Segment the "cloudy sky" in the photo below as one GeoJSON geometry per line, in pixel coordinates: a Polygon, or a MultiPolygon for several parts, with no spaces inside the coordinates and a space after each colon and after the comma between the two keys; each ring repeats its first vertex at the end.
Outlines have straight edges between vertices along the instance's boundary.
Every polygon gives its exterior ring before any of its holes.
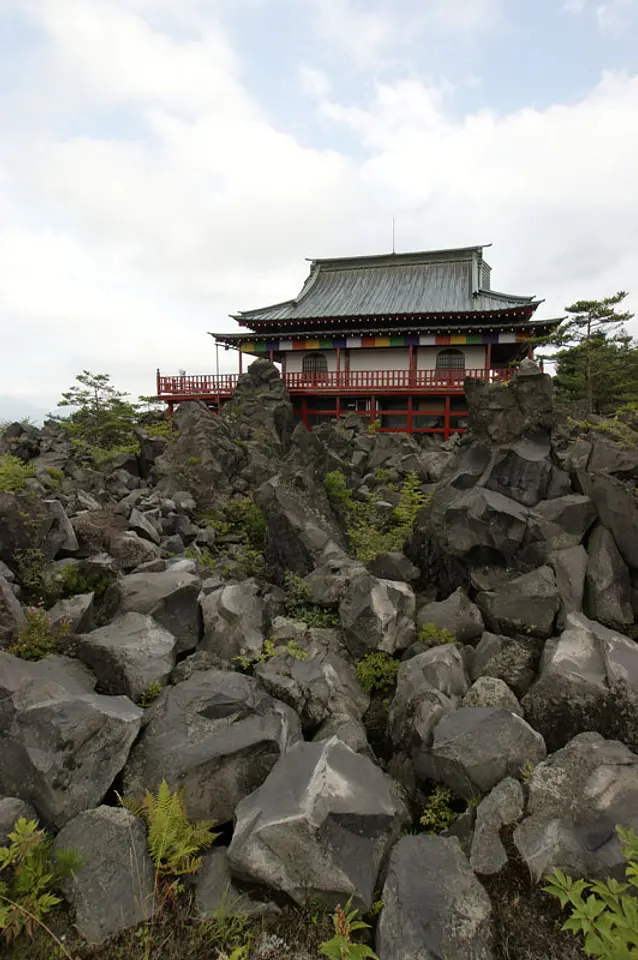
{"type": "MultiPolygon", "coordinates": [[[[207,330],[234,329],[227,314],[295,296],[308,270],[304,258],[378,253],[390,250],[394,216],[398,251],[489,243],[495,288],[546,298],[537,316],[558,316],[567,302],[628,289],[638,314],[638,0],[134,0],[0,0],[0,418],[49,410],[80,369],[110,373],[118,386],[136,395],[153,391],[154,371],[214,372],[214,349],[207,330]]],[[[222,354],[222,370],[236,370],[235,354],[222,354]]]]}

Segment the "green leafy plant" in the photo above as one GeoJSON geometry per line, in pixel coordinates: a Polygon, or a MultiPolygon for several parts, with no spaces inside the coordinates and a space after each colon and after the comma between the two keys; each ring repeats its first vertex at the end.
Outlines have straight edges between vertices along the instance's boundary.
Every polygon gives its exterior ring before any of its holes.
{"type": "Polygon", "coordinates": [[[345,907],[337,906],[332,918],[335,932],[334,937],[320,945],[320,953],[331,960],[378,960],[377,954],[367,945],[353,943],[352,934],[358,930],[369,929],[369,924],[357,919],[358,911],[352,908],[352,898],[350,898],[345,907]]]}
{"type": "Polygon", "coordinates": [[[294,639],[281,643],[277,637],[265,639],[260,653],[253,657],[244,656],[240,655],[233,658],[243,670],[247,671],[259,664],[264,663],[276,656],[282,653],[287,653],[295,659],[301,661],[307,659],[307,654],[294,639]]]}
{"type": "Polygon", "coordinates": [[[547,878],[546,891],[559,899],[563,909],[570,907],[571,915],[562,927],[575,935],[584,934],[584,949],[588,955],[606,960],[634,960],[638,955],[638,900],[635,895],[638,890],[638,835],[633,831],[617,826],[616,831],[621,842],[626,864],[626,883],[621,883],[612,878],[605,882],[599,881],[574,880],[557,868],[547,878]]]}
{"type": "Polygon", "coordinates": [[[27,484],[27,480],[35,475],[34,469],[27,463],[15,456],[8,454],[4,454],[0,459],[0,491],[15,492],[26,489],[27,484]]]}
{"type": "Polygon", "coordinates": [[[338,516],[343,520],[352,552],[356,559],[366,562],[373,561],[380,553],[401,551],[412,530],[418,511],[428,502],[421,489],[420,482],[416,474],[412,473],[405,478],[399,493],[399,503],[390,514],[380,512],[373,498],[355,499],[341,471],[333,471],[325,477],[324,486],[330,502],[338,516]]]}
{"type": "Polygon", "coordinates": [[[210,832],[215,824],[211,819],[192,823],[189,819],[182,791],[171,791],[167,782],[163,779],[156,795],[147,790],[141,804],[128,800],[122,801],[129,810],[146,823],[148,849],[155,868],[155,892],[164,902],[174,899],[183,889],[181,878],[196,872],[202,864],[199,853],[213,844],[218,835],[210,832]]]}
{"type": "Polygon", "coordinates": [[[234,957],[237,950],[246,951],[242,956],[247,956],[251,939],[250,920],[246,913],[240,909],[240,902],[238,898],[229,898],[229,887],[227,887],[218,907],[203,919],[201,931],[202,936],[210,945],[222,950],[231,950],[230,958],[234,957]]]}
{"type": "Polygon", "coordinates": [[[339,626],[339,619],[336,612],[325,608],[317,604],[312,603],[310,598],[311,594],[309,585],[299,576],[287,571],[284,582],[287,593],[286,606],[287,616],[295,620],[305,622],[308,627],[323,628],[333,628],[339,626]]]}
{"type": "Polygon", "coordinates": [[[527,761],[525,765],[521,768],[521,776],[524,782],[528,783],[531,779],[535,769],[535,765],[531,761],[527,761]]]}
{"type": "Polygon", "coordinates": [[[161,682],[155,681],[150,683],[144,692],[139,698],[137,702],[137,705],[143,708],[149,707],[159,695],[163,689],[161,682]]]}
{"type": "Polygon", "coordinates": [[[38,829],[38,821],[19,818],[8,836],[9,844],[0,849],[0,929],[6,941],[11,942],[22,934],[32,936],[38,926],[42,926],[58,945],[62,946],[44,924],[43,919],[62,899],[55,893],[63,880],[82,867],[80,859],[73,851],[56,851],[55,859],[52,855],[52,840],[44,830],[38,829]]]}
{"type": "Polygon", "coordinates": [[[59,652],[61,643],[71,635],[71,626],[66,620],[55,626],[52,626],[45,611],[36,607],[27,609],[25,613],[26,623],[19,631],[15,642],[8,647],[8,652],[24,660],[35,661],[59,652]]]}
{"type": "Polygon", "coordinates": [[[451,790],[439,784],[434,789],[427,801],[419,821],[428,833],[438,833],[446,831],[457,818],[458,814],[451,808],[451,803],[454,799],[454,795],[451,790]]]}
{"type": "Polygon", "coordinates": [[[367,655],[357,664],[356,671],[357,677],[363,688],[370,693],[376,692],[385,693],[391,690],[395,686],[400,663],[385,652],[374,652],[367,655]]]}
{"type": "Polygon", "coordinates": [[[437,627],[432,623],[426,623],[420,628],[418,636],[418,641],[423,644],[429,647],[433,647],[456,642],[456,638],[451,632],[446,629],[437,627]]]}
{"type": "Polygon", "coordinates": [[[368,427],[368,433],[376,433],[380,431],[381,427],[381,420],[377,418],[369,423],[368,427]]]}

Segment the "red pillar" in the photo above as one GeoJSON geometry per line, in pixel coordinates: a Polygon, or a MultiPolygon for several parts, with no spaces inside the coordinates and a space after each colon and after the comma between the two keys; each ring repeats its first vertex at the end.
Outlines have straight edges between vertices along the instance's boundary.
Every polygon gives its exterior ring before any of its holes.
{"type": "Polygon", "coordinates": [[[373,395],[370,400],[370,424],[372,425],[376,419],[376,399],[373,395]]]}
{"type": "Polygon", "coordinates": [[[451,418],[450,414],[451,410],[451,398],[449,394],[445,398],[445,408],[444,431],[444,440],[448,440],[450,436],[451,424],[451,418]]]}
{"type": "Polygon", "coordinates": [[[408,398],[407,428],[407,432],[412,435],[413,429],[413,397],[410,395],[408,398]]]}
{"type": "Polygon", "coordinates": [[[339,380],[339,376],[341,371],[341,348],[337,347],[336,350],[336,363],[337,381],[339,380]]]}
{"type": "Polygon", "coordinates": [[[488,342],[486,350],[485,375],[486,382],[490,383],[491,359],[491,353],[492,343],[488,342]]]}
{"type": "Polygon", "coordinates": [[[168,417],[172,419],[174,411],[174,407],[173,403],[169,403],[168,406],[168,417]]]}
{"type": "Polygon", "coordinates": [[[533,355],[534,349],[532,344],[530,343],[528,347],[528,359],[533,360],[533,355]]]}
{"type": "Polygon", "coordinates": [[[240,347],[239,354],[239,374],[241,375],[243,371],[243,354],[240,347]]]}
{"type": "Polygon", "coordinates": [[[270,362],[273,362],[274,360],[274,352],[273,350],[269,350],[269,358],[270,362]]]}
{"type": "Polygon", "coordinates": [[[340,405],[340,397],[336,397],[336,417],[337,421],[339,419],[341,414],[340,405]]]}

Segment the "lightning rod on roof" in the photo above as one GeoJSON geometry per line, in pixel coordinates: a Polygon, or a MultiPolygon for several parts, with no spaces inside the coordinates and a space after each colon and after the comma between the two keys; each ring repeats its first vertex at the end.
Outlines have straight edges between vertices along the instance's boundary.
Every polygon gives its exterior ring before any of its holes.
{"type": "Polygon", "coordinates": [[[396,251],[395,248],[395,219],[393,216],[392,223],[392,252],[394,255],[396,251]]]}

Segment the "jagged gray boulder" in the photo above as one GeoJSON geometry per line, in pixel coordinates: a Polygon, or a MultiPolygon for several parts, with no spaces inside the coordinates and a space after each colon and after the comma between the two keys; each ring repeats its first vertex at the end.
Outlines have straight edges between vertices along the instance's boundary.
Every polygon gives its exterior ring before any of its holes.
{"type": "Polygon", "coordinates": [[[160,545],[160,532],[157,526],[153,524],[149,516],[134,507],[129,517],[129,528],[141,538],[147,540],[156,545],[160,545]]]}
{"type": "Polygon", "coordinates": [[[569,613],[582,613],[585,587],[585,580],[589,557],[584,546],[580,545],[556,551],[551,560],[551,565],[554,571],[557,589],[560,596],[560,608],[558,620],[558,626],[563,627],[569,613]]]}
{"type": "Polygon", "coordinates": [[[0,576],[0,647],[9,645],[16,637],[21,628],[25,626],[26,620],[22,607],[9,582],[4,576],[0,576]]]}
{"type": "Polygon", "coordinates": [[[410,583],[418,580],[420,576],[420,572],[416,566],[402,553],[396,552],[380,554],[372,561],[368,564],[368,568],[372,574],[380,579],[395,580],[410,583]]]}
{"type": "Polygon", "coordinates": [[[611,533],[623,559],[630,569],[638,571],[638,499],[633,490],[610,475],[599,474],[594,476],[587,476],[585,483],[586,487],[584,492],[590,496],[594,503],[601,522],[611,533]]]}
{"type": "MultiPolygon", "coordinates": [[[[355,668],[339,654],[326,648],[320,643],[308,636],[289,650],[284,639],[277,636],[277,654],[255,668],[255,674],[272,696],[290,705],[300,717],[305,728],[316,728],[334,715],[360,719],[369,706],[370,698],[363,690],[357,678],[355,668]]],[[[277,620],[273,628],[277,631],[277,620]]]]}
{"type": "Polygon", "coordinates": [[[302,737],[298,716],[286,705],[267,694],[259,682],[241,674],[216,670],[196,672],[188,679],[164,690],[151,709],[149,722],[132,751],[124,772],[125,795],[141,798],[146,789],[156,790],[164,778],[172,789],[183,788],[189,815],[194,818],[212,818],[222,823],[229,821],[238,802],[258,787],[265,779],[280,756],[302,737]]]}
{"type": "Polygon", "coordinates": [[[237,656],[247,656],[254,659],[261,653],[267,627],[266,607],[261,586],[255,579],[249,579],[236,584],[227,585],[200,597],[203,620],[203,635],[201,643],[201,649],[214,653],[225,659],[230,659],[237,656]]]}
{"type": "Polygon", "coordinates": [[[28,821],[37,820],[37,813],[32,806],[19,798],[11,797],[0,797],[0,847],[5,846],[8,842],[9,835],[13,830],[18,819],[23,818],[28,821]]]}
{"type": "Polygon", "coordinates": [[[577,546],[581,544],[587,532],[596,520],[596,510],[591,498],[580,494],[570,494],[565,496],[543,501],[537,504],[531,512],[531,518],[537,525],[549,551],[555,551],[577,546]]]}
{"type": "Polygon", "coordinates": [[[373,651],[392,653],[409,648],[416,637],[415,616],[416,603],[414,592],[409,585],[393,581],[380,580],[367,573],[352,577],[348,583],[339,606],[339,614],[347,646],[353,656],[358,659],[373,651]]]}
{"type": "Polygon", "coordinates": [[[196,649],[201,630],[201,614],[198,601],[201,581],[195,574],[172,569],[164,572],[150,573],[137,573],[119,578],[107,591],[104,600],[105,611],[110,616],[132,612],[149,615],[175,637],[177,655],[196,649]]]}
{"type": "Polygon", "coordinates": [[[526,535],[529,515],[528,509],[514,500],[499,493],[478,487],[457,490],[450,484],[434,496],[430,518],[431,529],[444,554],[474,562],[497,562],[508,564],[521,548],[526,535]]]}
{"type": "Polygon", "coordinates": [[[589,539],[584,604],[585,612],[589,618],[611,627],[621,628],[633,625],[634,618],[631,600],[631,586],[629,573],[611,534],[605,527],[598,525],[593,531],[589,539]]]}
{"type": "Polygon", "coordinates": [[[605,880],[611,875],[624,880],[625,864],[615,827],[619,824],[626,828],[638,829],[638,757],[619,741],[606,740],[596,732],[584,732],[535,768],[529,781],[528,817],[514,830],[514,843],[534,878],[539,881],[556,866],[573,876],[605,880]]]}
{"type": "Polygon", "coordinates": [[[160,559],[160,551],[157,545],[141,537],[133,531],[125,531],[112,537],[109,546],[109,552],[116,561],[121,570],[125,572],[130,572],[143,564],[160,559]]]}
{"type": "Polygon", "coordinates": [[[429,836],[406,836],[401,839],[393,850],[382,895],[383,906],[376,934],[376,951],[380,960],[480,960],[493,960],[490,899],[472,871],[457,839],[429,836]]]}
{"type": "Polygon", "coordinates": [[[136,702],[154,683],[164,684],[168,679],[175,665],[176,653],[176,642],[174,636],[156,622],[152,617],[137,613],[125,613],[109,624],[90,633],[79,636],[77,640],[77,657],[94,672],[102,689],[111,694],[124,694],[136,702]]]}
{"type": "Polygon", "coordinates": [[[19,559],[27,551],[37,550],[47,559],[52,559],[52,553],[47,540],[53,521],[52,515],[39,498],[28,492],[19,492],[15,493],[0,491],[0,559],[10,567],[17,569],[19,559]]]}
{"type": "Polygon", "coordinates": [[[544,430],[518,441],[511,446],[497,448],[492,455],[492,460],[482,481],[485,487],[510,498],[528,507],[533,507],[547,497],[552,471],[550,438],[544,430]]]}
{"type": "Polygon", "coordinates": [[[262,786],[238,805],[234,832],[229,851],[230,870],[238,877],[285,893],[300,904],[314,898],[332,907],[353,897],[353,904],[364,911],[370,908],[378,874],[385,858],[407,820],[407,813],[390,780],[370,759],[354,752],[335,737],[327,741],[297,744],[280,759],[262,786]]]}
{"type": "Polygon", "coordinates": [[[202,863],[194,878],[195,909],[199,916],[230,916],[261,917],[267,913],[280,913],[280,908],[272,902],[266,903],[256,899],[240,889],[233,881],[228,861],[228,852],[226,848],[216,846],[202,856],[202,863]]]}
{"type": "Polygon", "coordinates": [[[477,596],[477,603],[483,614],[490,629],[501,634],[525,633],[543,638],[547,638],[552,636],[557,615],[560,608],[560,596],[557,589],[553,570],[548,565],[516,578],[492,591],[485,591],[477,596]]]}
{"type": "Polygon", "coordinates": [[[470,865],[475,872],[484,875],[498,874],[508,864],[508,855],[500,837],[502,827],[510,827],[521,820],[525,811],[525,800],[521,783],[513,778],[507,778],[499,783],[481,802],[477,809],[471,848],[470,865]]]}
{"type": "Polygon", "coordinates": [[[58,500],[44,500],[43,504],[49,512],[51,520],[47,536],[47,559],[52,559],[58,556],[68,556],[77,552],[79,548],[77,537],[63,506],[58,500]]]}
{"type": "Polygon", "coordinates": [[[546,756],[545,744],[541,735],[520,717],[501,707],[485,707],[473,708],[463,707],[443,717],[434,729],[430,748],[420,752],[416,765],[417,774],[422,778],[444,783],[457,795],[469,801],[477,794],[483,795],[507,777],[518,778],[529,764],[535,765],[546,756]]]}
{"type": "Polygon", "coordinates": [[[630,729],[623,730],[624,716],[620,707],[632,704],[638,692],[638,643],[579,614],[568,614],[566,628],[558,638],[553,638],[545,644],[539,677],[522,701],[525,715],[536,729],[542,733],[551,749],[558,749],[579,733],[593,729],[607,735],[612,731],[624,732],[632,741],[637,733],[630,709],[629,716],[630,729]]]}
{"type": "Polygon", "coordinates": [[[481,613],[477,606],[471,602],[463,589],[460,587],[443,601],[429,603],[419,608],[417,612],[417,627],[419,628],[425,624],[434,624],[437,628],[446,630],[453,634],[457,642],[462,644],[469,643],[480,638],[485,630],[481,613]]]}
{"type": "Polygon", "coordinates": [[[514,692],[519,699],[526,693],[536,677],[537,668],[541,654],[541,642],[533,638],[511,638],[486,632],[471,656],[469,670],[473,682],[484,676],[498,678],[504,681],[514,692]]]}
{"type": "Polygon", "coordinates": [[[47,669],[0,652],[0,697],[3,707],[0,717],[0,794],[16,796],[33,805],[46,827],[60,828],[77,814],[100,803],[125,763],[131,746],[139,731],[143,712],[127,698],[96,695],[74,679],[64,681],[64,671],[58,671],[56,680],[46,679],[42,672],[47,669]]]}
{"type": "Polygon", "coordinates": [[[95,596],[93,592],[86,594],[78,594],[69,598],[60,600],[46,613],[53,628],[66,626],[73,634],[89,632],[95,628],[95,596]]]}
{"type": "Polygon", "coordinates": [[[135,927],[151,918],[155,910],[154,885],[154,868],[147,849],[146,830],[144,824],[127,810],[115,807],[100,806],[78,815],[62,829],[55,840],[54,851],[73,850],[81,859],[81,867],[62,883],[63,894],[73,909],[75,926],[82,937],[90,944],[100,944],[120,931],[135,927]]]}
{"type": "Polygon", "coordinates": [[[553,386],[551,376],[543,373],[535,362],[525,359],[506,390],[499,384],[489,384],[474,379],[466,381],[465,392],[470,421],[470,428],[474,436],[486,439],[495,444],[505,444],[536,433],[539,429],[548,431],[554,425],[553,386]]]}
{"type": "Polygon", "coordinates": [[[500,706],[518,715],[523,716],[523,710],[513,691],[501,679],[487,676],[476,680],[462,700],[461,705],[465,707],[485,707],[500,706]]]}

